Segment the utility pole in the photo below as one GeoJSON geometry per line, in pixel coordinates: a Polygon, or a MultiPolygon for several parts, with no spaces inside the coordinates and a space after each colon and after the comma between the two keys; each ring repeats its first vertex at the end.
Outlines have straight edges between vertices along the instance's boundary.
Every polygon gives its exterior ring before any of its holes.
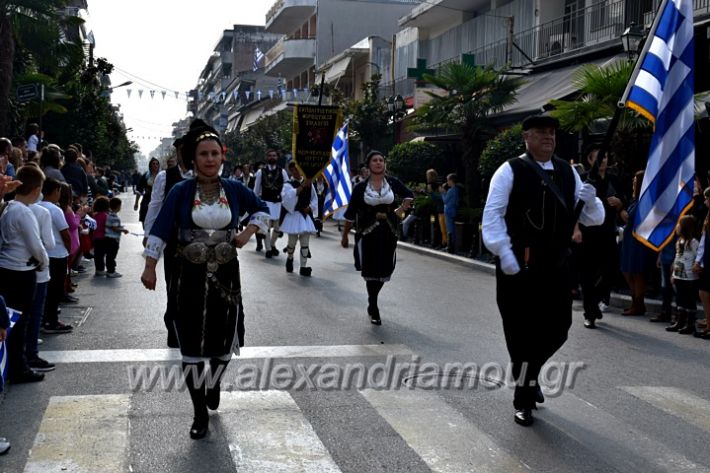
{"type": "Polygon", "coordinates": [[[508,25],[507,39],[506,58],[506,63],[508,68],[512,67],[513,57],[514,33],[514,17],[510,16],[505,18],[508,25]]]}

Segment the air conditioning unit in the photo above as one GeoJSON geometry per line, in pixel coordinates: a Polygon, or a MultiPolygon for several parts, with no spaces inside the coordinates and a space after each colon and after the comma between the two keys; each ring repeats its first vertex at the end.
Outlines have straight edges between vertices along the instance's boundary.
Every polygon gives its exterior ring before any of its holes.
{"type": "Polygon", "coordinates": [[[547,52],[548,56],[552,56],[560,54],[572,48],[571,37],[569,33],[559,33],[557,34],[551,34],[548,39],[547,48],[547,52]]]}

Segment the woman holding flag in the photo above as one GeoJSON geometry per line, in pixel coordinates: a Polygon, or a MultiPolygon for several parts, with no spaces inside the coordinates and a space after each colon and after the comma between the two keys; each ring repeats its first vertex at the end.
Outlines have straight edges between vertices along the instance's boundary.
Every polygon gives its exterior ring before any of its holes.
{"type": "Polygon", "coordinates": [[[349,245],[349,233],[354,224],[356,231],[354,252],[355,266],[365,280],[368,293],[368,314],[373,325],[382,325],[378,305],[378,295],[385,282],[389,281],[395,267],[397,238],[398,217],[410,208],[414,195],[400,180],[386,175],[385,157],[382,152],[372,150],[367,156],[366,164],[370,174],[368,178],[355,186],[347,209],[344,215],[346,220],[342,234],[341,245],[346,249],[349,245]],[[397,208],[395,196],[403,200],[401,206],[397,208]]]}

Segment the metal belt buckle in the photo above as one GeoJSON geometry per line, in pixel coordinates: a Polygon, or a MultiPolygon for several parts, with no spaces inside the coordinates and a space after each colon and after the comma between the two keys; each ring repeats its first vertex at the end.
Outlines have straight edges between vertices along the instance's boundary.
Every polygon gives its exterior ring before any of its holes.
{"type": "Polygon", "coordinates": [[[387,219],[387,214],[383,212],[377,212],[375,215],[376,220],[382,221],[387,219]]]}
{"type": "Polygon", "coordinates": [[[199,242],[195,242],[187,245],[182,249],[182,253],[185,258],[190,262],[196,264],[202,264],[207,262],[209,254],[209,247],[205,243],[199,242]]]}
{"type": "Polygon", "coordinates": [[[232,260],[236,256],[235,252],[235,248],[231,244],[226,242],[218,243],[214,248],[214,258],[218,264],[224,264],[232,260]]]}

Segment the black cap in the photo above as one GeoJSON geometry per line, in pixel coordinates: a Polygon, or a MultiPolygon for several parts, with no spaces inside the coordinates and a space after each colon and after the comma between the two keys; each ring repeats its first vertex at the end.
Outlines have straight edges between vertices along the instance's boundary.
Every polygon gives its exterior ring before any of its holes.
{"type": "Polygon", "coordinates": [[[539,128],[552,127],[556,129],[559,128],[559,121],[555,118],[546,114],[538,114],[527,117],[523,120],[522,125],[524,132],[532,128],[539,128]]]}

